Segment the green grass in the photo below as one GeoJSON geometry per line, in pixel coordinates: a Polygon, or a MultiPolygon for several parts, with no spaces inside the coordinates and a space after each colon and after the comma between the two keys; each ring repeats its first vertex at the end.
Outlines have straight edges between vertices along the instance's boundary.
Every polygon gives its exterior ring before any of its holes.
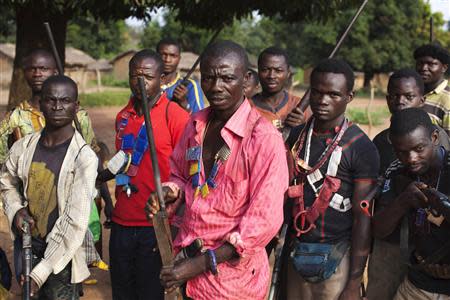
{"type": "MultiPolygon", "coordinates": [[[[362,88],[358,90],[357,90],[355,94],[356,97],[366,98],[370,98],[370,88],[362,88]]],[[[383,98],[385,97],[385,93],[378,89],[376,89],[374,95],[376,97],[383,98]]]]}
{"type": "Polygon", "coordinates": [[[296,71],[294,75],[293,81],[296,82],[294,81],[301,83],[303,83],[304,79],[304,70],[300,68],[296,68],[295,71],[296,71]]]}
{"type": "Polygon", "coordinates": [[[127,104],[131,93],[128,89],[127,91],[109,91],[94,93],[84,94],[80,94],[79,97],[80,104],[84,107],[107,106],[123,106],[127,104]]]}
{"type": "MultiPolygon", "coordinates": [[[[365,108],[348,108],[346,113],[348,117],[351,121],[355,123],[364,125],[368,125],[369,123],[367,112],[365,108]]],[[[376,110],[372,108],[372,110],[370,114],[372,121],[372,125],[375,126],[383,124],[385,119],[389,117],[390,115],[389,110],[386,108],[376,108],[376,110]]]]}
{"type": "Polygon", "coordinates": [[[129,83],[128,80],[118,80],[113,77],[113,75],[106,75],[102,77],[102,85],[105,86],[122,87],[127,88],[129,87],[129,83]]]}

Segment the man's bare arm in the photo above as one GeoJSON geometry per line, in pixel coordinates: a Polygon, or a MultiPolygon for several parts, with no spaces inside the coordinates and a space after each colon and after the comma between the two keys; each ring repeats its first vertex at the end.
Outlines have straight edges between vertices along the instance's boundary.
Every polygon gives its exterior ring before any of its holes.
{"type": "Polygon", "coordinates": [[[376,180],[359,180],[355,182],[352,203],[353,222],[351,239],[350,258],[350,265],[349,276],[345,287],[339,299],[341,300],[348,299],[359,299],[361,280],[370,250],[371,236],[371,218],[363,208],[365,204],[360,204],[364,201],[372,202],[372,199],[368,199],[368,197],[371,192],[376,186],[376,180]]]}

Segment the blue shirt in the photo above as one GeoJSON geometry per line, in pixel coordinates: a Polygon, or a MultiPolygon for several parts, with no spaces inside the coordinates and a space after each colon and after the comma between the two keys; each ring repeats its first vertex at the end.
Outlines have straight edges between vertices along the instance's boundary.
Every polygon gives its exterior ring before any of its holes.
{"type": "MultiPolygon", "coordinates": [[[[203,93],[200,86],[198,82],[193,79],[188,79],[188,86],[187,84],[188,92],[186,97],[190,110],[194,113],[203,109],[204,105],[203,93]]],[[[178,73],[177,77],[171,82],[165,85],[162,85],[161,88],[167,93],[167,97],[169,100],[173,100],[173,94],[175,89],[183,80],[178,73]]]]}

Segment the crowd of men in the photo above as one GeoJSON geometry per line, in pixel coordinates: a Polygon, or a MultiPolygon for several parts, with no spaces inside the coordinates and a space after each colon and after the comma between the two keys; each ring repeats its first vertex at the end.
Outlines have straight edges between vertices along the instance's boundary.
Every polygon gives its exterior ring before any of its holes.
{"type": "Polygon", "coordinates": [[[417,68],[397,70],[390,76],[386,98],[392,116],[390,126],[372,140],[346,116],[347,105],[354,99],[354,72],[342,59],[325,59],[312,69],[307,99],[300,99],[289,91],[291,68],[286,50],[271,46],[259,54],[257,71],[250,69],[246,49],[230,40],[211,43],[200,56],[201,81],[182,78],[177,70],[182,48],[176,40],[167,38],[160,41],[153,50],[145,49],[136,53],[129,62],[130,101],[117,115],[115,125],[115,155],[107,162],[96,139],[86,110],[80,107],[77,85],[72,79],[57,72],[53,56],[44,49],[35,49],[23,60],[23,71],[33,94],[7,114],[0,126],[0,189],[14,244],[16,280],[22,284],[21,243],[24,222],[31,224],[33,258],[31,294],[40,299],[80,299],[82,283],[90,276],[88,265],[101,266],[101,247],[95,247],[95,231],[90,225],[93,211],[102,206],[97,193],[105,200],[105,214],[111,225],[109,248],[112,296],[115,300],[138,299],[164,299],[168,292],[176,290],[186,299],[267,299],[271,275],[269,259],[283,223],[289,226],[281,258],[281,280],[277,284],[277,299],[325,300],[380,299],[450,299],[450,138],[450,88],[445,77],[450,61],[449,52],[436,44],[423,45],[413,52],[417,68]],[[160,210],[149,149],[151,142],[155,143],[164,199],[174,233],[175,264],[163,267],[152,220],[160,210]],[[142,102],[148,98],[149,113],[155,136],[153,141],[148,141],[142,102]],[[114,208],[104,183],[115,178],[115,203],[114,208]],[[311,103],[306,111],[300,109],[300,101],[311,103]],[[140,90],[139,77],[145,82],[145,91],[140,90]]]}

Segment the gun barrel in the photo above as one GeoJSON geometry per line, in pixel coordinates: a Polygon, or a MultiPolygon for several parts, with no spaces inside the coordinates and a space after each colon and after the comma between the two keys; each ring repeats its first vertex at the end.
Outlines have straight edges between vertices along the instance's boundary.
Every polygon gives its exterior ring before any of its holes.
{"type": "MultiPolygon", "coordinates": [[[[358,9],[343,33],[336,44],[334,48],[328,57],[329,58],[333,58],[340,48],[343,42],[347,36],[351,29],[353,25],[356,21],[360,15],[362,11],[368,2],[368,0],[364,0],[363,2],[358,9]]],[[[309,105],[310,101],[310,90],[309,87],[305,94],[302,98],[300,102],[298,107],[303,111],[305,111],[309,105]]]]}
{"type": "Polygon", "coordinates": [[[341,36],[332,52],[331,53],[328,58],[333,58],[334,56],[340,48],[344,40],[347,36],[350,30],[357,19],[368,2],[368,0],[364,0],[364,1],[359,8],[355,14],[344,32],[341,36]]]}
{"type": "MultiPolygon", "coordinates": [[[[203,53],[201,53],[196,60],[189,71],[188,72],[183,79],[183,83],[187,82],[190,77],[197,67],[201,60],[203,53]]],[[[205,49],[211,44],[213,43],[220,33],[222,29],[222,27],[220,28],[218,28],[214,34],[210,39],[205,49]]]]}
{"type": "Polygon", "coordinates": [[[275,260],[272,275],[271,283],[268,300],[274,300],[277,293],[277,289],[279,280],[279,275],[281,268],[283,250],[288,227],[288,224],[283,224],[280,233],[277,245],[275,249],[274,256],[275,254],[275,260]]]}
{"type": "MultiPolygon", "coordinates": [[[[59,75],[64,75],[64,68],[59,54],[58,53],[53,35],[51,28],[48,22],[44,22],[44,26],[46,30],[52,50],[56,63],[59,75]]],[[[75,115],[74,119],[75,127],[80,134],[84,137],[81,129],[81,125],[78,119],[77,115],[75,115]]]]}
{"type": "Polygon", "coordinates": [[[49,40],[52,50],[57,66],[58,71],[60,75],[63,75],[64,74],[64,70],[60,57],[58,53],[54,39],[50,26],[48,22],[44,22],[44,24],[49,40]]]}
{"type": "Polygon", "coordinates": [[[154,137],[149,111],[147,95],[146,96],[145,82],[143,78],[139,76],[138,81],[142,99],[141,98],[142,103],[142,107],[144,116],[147,135],[150,153],[153,172],[156,190],[161,211],[165,211],[165,203],[162,190],[161,179],[160,173],[156,151],[156,147],[154,137]]]}
{"type": "Polygon", "coordinates": [[[22,294],[22,300],[30,300],[31,286],[30,275],[32,267],[32,241],[30,225],[29,223],[25,221],[22,226],[23,233],[22,234],[22,238],[23,258],[22,256],[23,264],[23,274],[24,280],[22,294]]]}
{"type": "Polygon", "coordinates": [[[165,208],[165,203],[162,189],[160,173],[156,151],[154,136],[149,111],[147,96],[145,86],[145,82],[143,77],[138,77],[139,86],[142,99],[141,99],[149,147],[152,165],[154,180],[160,209],[153,219],[153,224],[162,261],[164,267],[173,265],[172,239],[170,229],[168,222],[168,217],[165,208]]]}

